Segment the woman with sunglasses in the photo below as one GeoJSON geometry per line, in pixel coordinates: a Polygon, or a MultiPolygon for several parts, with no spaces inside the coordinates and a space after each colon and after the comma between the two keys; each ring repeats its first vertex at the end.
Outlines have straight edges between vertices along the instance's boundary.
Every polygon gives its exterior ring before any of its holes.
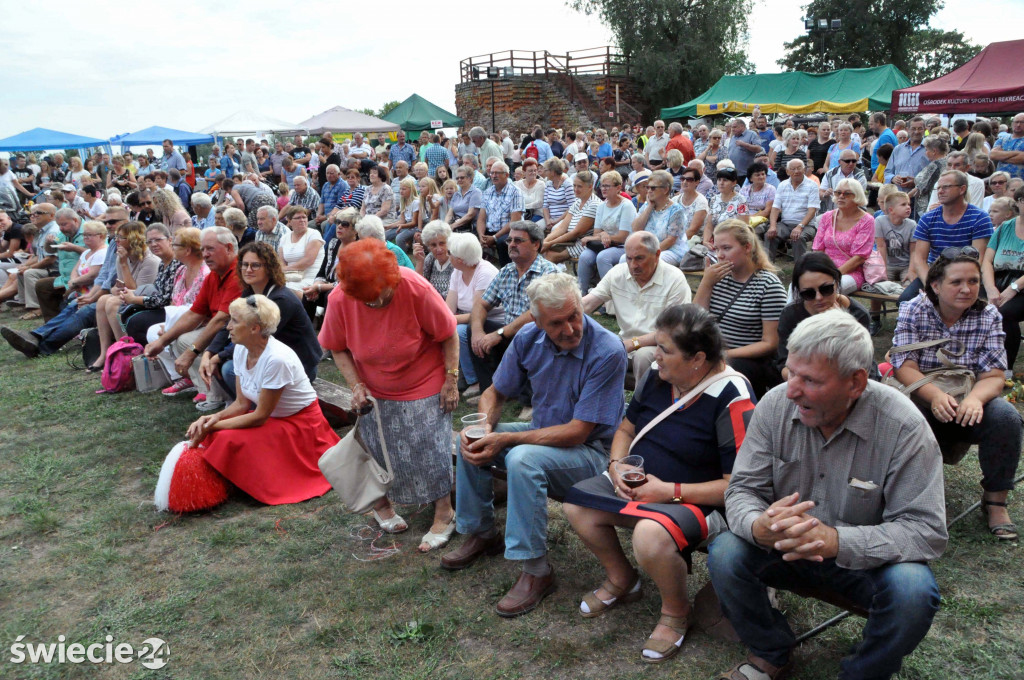
{"type": "MultiPolygon", "coordinates": [[[[798,260],[793,269],[793,286],[799,298],[785,307],[779,318],[778,327],[778,347],[776,355],[776,365],[784,379],[789,379],[789,373],[786,364],[788,356],[788,339],[799,323],[808,318],[832,309],[838,309],[848,312],[866,329],[870,327],[870,317],[864,307],[854,300],[840,293],[840,282],[843,275],[826,253],[811,252],[798,260]]],[[[877,379],[877,366],[873,375],[868,376],[877,379]]]]}
{"type": "Polygon", "coordinates": [[[978,445],[978,457],[982,473],[981,509],[991,533],[999,540],[1016,540],[1018,533],[1007,512],[1006,503],[1021,453],[1024,425],[1015,407],[1002,398],[1007,362],[1000,312],[981,297],[982,270],[977,249],[971,246],[945,248],[928,270],[923,294],[901,305],[890,356],[896,379],[905,386],[913,385],[952,358],[958,366],[974,371],[976,381],[969,393],[958,400],[933,383],[922,384],[911,396],[928,420],[937,440],[943,444],[962,442],[978,445]],[[907,351],[901,348],[923,342],[944,339],[952,342],[907,351]]]}
{"type": "Polygon", "coordinates": [[[839,268],[842,275],[841,293],[848,294],[858,290],[864,283],[863,264],[873,249],[875,233],[874,217],[862,209],[868,202],[861,183],[854,178],[839,180],[833,193],[836,208],[821,216],[811,250],[825,252],[839,268]]]}
{"type": "Polygon", "coordinates": [[[647,183],[648,189],[647,201],[639,211],[632,225],[632,232],[643,230],[653,233],[658,239],[660,244],[660,260],[677,267],[688,248],[684,233],[689,225],[684,223],[685,210],[683,206],[672,201],[672,175],[666,171],[658,170],[651,174],[647,183]]]}
{"type": "MultiPolygon", "coordinates": [[[[340,440],[323,417],[315,392],[299,358],[289,346],[274,337],[281,319],[280,308],[265,295],[254,294],[236,299],[230,304],[227,331],[235,344],[232,355],[236,373],[235,383],[236,399],[220,413],[202,415],[188,427],[187,435],[192,446],[203,445],[202,457],[234,485],[261,503],[272,505],[297,503],[325,494],[331,487],[318,468],[319,457],[340,440]]],[[[246,247],[262,249],[268,257],[277,258],[268,244],[254,243],[246,247]]]]}

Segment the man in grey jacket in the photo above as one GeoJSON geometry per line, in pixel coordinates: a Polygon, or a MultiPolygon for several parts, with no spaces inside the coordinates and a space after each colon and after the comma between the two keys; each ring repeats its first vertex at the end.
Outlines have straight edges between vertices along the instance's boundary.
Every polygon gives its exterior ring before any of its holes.
{"type": "Polygon", "coordinates": [[[899,671],[903,657],[911,653],[925,636],[939,605],[939,591],[927,562],[940,557],[947,543],[941,454],[927,422],[910,400],[892,388],[866,379],[874,349],[867,331],[847,313],[835,309],[800,323],[788,341],[789,382],[770,391],[756,408],[737,458],[725,497],[729,532],[720,535],[710,546],[709,569],[724,612],[751,654],[725,677],[743,679],[784,677],[792,667],[791,652],[796,640],[783,615],[771,606],[766,588],[815,588],[832,592],[870,611],[862,640],[841,663],[840,678],[887,678],[899,671]]]}

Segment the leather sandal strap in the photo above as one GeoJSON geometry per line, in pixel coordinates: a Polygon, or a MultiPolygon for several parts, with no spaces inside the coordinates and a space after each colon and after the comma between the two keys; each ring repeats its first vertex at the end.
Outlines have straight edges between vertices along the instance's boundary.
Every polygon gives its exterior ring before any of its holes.
{"type": "Polygon", "coordinates": [[[591,614],[601,612],[608,608],[610,605],[605,604],[592,590],[583,596],[583,602],[586,603],[591,614]]]}
{"type": "Polygon", "coordinates": [[[650,638],[648,638],[643,646],[643,649],[653,651],[664,657],[678,649],[673,641],[650,638]]]}
{"type": "Polygon", "coordinates": [[[986,506],[1008,507],[1006,502],[994,501],[982,499],[982,504],[986,506]]]}
{"type": "Polygon", "coordinates": [[[601,587],[605,589],[611,596],[617,599],[625,595],[628,591],[628,589],[617,586],[608,580],[605,580],[601,587]]]}
{"type": "Polygon", "coordinates": [[[688,617],[678,617],[665,614],[662,613],[658,621],[658,625],[663,625],[671,628],[681,635],[685,635],[689,627],[689,621],[688,617]]]}

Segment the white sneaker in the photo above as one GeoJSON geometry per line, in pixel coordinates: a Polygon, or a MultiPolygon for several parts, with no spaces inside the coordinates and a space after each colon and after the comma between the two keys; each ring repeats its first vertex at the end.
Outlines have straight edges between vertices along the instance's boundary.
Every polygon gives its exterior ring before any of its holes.
{"type": "Polygon", "coordinates": [[[517,420],[522,421],[528,422],[532,421],[533,408],[530,406],[524,406],[517,416],[517,420]]]}
{"type": "Polygon", "coordinates": [[[481,392],[480,387],[478,382],[473,384],[468,387],[463,391],[462,396],[467,399],[473,397],[480,395],[481,392]]]}
{"type": "Polygon", "coordinates": [[[212,401],[208,399],[203,401],[196,403],[196,410],[203,412],[210,412],[222,409],[225,405],[225,402],[219,401],[212,401]]]}

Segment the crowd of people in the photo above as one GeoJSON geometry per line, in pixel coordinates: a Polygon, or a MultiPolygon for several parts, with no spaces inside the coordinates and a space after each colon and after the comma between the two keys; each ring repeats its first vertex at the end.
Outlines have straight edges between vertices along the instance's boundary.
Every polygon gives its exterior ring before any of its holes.
{"type": "Polygon", "coordinates": [[[579,615],[589,619],[640,598],[643,570],[661,595],[661,615],[641,653],[643,662],[658,663],[678,653],[692,620],[686,570],[697,547],[708,546],[711,578],[725,615],[751,654],[725,678],[779,678],[791,669],[794,638],[766,591],[814,583],[871,611],[861,644],[842,663],[844,677],[890,677],[927,632],[940,600],[928,562],[941,556],[947,542],[941,452],[951,441],[978,444],[985,523],[998,540],[1018,537],[1006,507],[1022,448],[1022,417],[1002,396],[1020,348],[1024,265],[1024,113],[1002,127],[995,121],[891,120],[883,114],[772,124],[757,111],[751,119],[688,128],[680,123],[567,132],[536,127],[519,138],[474,127],[453,138],[423,132],[417,141],[333,137],[268,144],[247,138],[213,147],[203,171],[166,139],[162,155],[33,156],[0,162],[0,187],[28,207],[28,225],[0,211],[0,297],[7,312],[43,322],[31,331],[0,326],[6,343],[29,358],[53,354],[86,329],[96,328],[101,354],[86,370],[100,374],[117,339],[127,335],[167,372],[167,398],[191,396],[200,414],[185,435],[222,476],[263,504],[295,503],[329,491],[316,460],[339,440],[318,409],[314,382],[321,360],[331,357],[352,392],[351,408],[378,413],[359,421],[359,437],[376,461],[392,460],[395,482],[369,513],[381,530],[397,534],[410,528],[397,505],[433,504],[433,520],[418,549],[438,551],[458,532],[466,540],[439,559],[442,568],[456,571],[499,552],[522,568],[513,588],[495,605],[499,616],[525,615],[557,587],[547,545],[547,500],[561,500],[574,530],[605,570],[606,580],[582,599],[579,615]],[[896,284],[902,304],[882,376],[870,339],[880,328],[880,307],[863,307],[851,295],[880,280],[896,284]],[[486,419],[482,437],[460,436],[453,466],[453,412],[463,400],[486,419]],[[508,478],[504,530],[494,516],[494,472],[508,478]],[[936,379],[936,370],[953,367],[972,378],[956,393],[936,379]],[[617,527],[631,529],[635,568],[620,543],[617,527]],[[776,265],[786,256],[794,262],[788,290],[776,265]],[[504,406],[514,399],[521,408],[515,422],[501,422],[504,406]],[[596,322],[596,314],[615,315],[618,335],[596,322]],[[701,275],[692,291],[683,269],[701,275]]]}

